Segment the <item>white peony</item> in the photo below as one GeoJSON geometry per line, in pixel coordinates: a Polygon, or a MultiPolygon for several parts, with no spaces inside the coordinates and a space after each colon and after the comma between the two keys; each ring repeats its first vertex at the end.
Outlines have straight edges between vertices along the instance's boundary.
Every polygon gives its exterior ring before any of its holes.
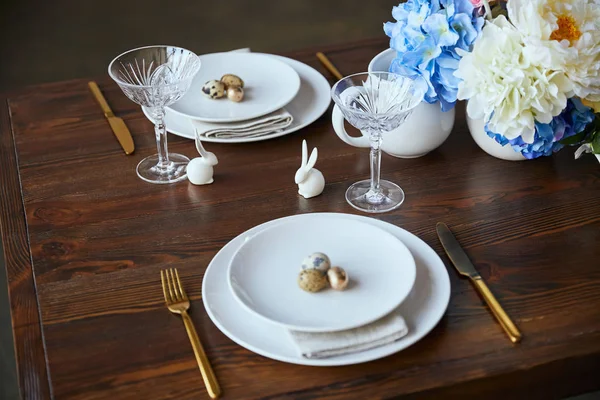
{"type": "Polygon", "coordinates": [[[510,0],[507,4],[509,19],[524,36],[526,51],[530,59],[552,69],[564,71],[567,77],[573,81],[575,94],[580,97],[595,102],[600,101],[600,5],[597,1],[581,0],[510,0]]]}
{"type": "Polygon", "coordinates": [[[572,90],[572,85],[563,72],[548,69],[532,61],[525,49],[521,33],[502,15],[490,22],[486,23],[471,53],[464,53],[455,75],[462,80],[458,89],[458,99],[469,99],[467,110],[471,117],[488,121],[489,129],[504,136],[509,140],[521,136],[526,143],[533,143],[536,120],[542,123],[548,123],[566,107],[568,95],[572,90]]]}

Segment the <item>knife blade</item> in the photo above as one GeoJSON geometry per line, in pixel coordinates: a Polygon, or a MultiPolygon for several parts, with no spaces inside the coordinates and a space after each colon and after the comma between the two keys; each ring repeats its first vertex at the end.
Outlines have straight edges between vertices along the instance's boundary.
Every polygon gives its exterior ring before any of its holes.
{"type": "Polygon", "coordinates": [[[472,278],[476,278],[480,276],[472,263],[446,224],[439,222],[436,226],[436,230],[440,241],[446,253],[460,274],[472,278]]]}
{"type": "Polygon", "coordinates": [[[124,121],[120,118],[115,116],[103,95],[98,86],[93,80],[88,83],[89,88],[99,104],[113,132],[120,144],[126,154],[128,155],[133,153],[135,149],[133,140],[131,134],[124,121]]]}
{"type": "Polygon", "coordinates": [[[514,323],[506,313],[480,275],[446,224],[439,222],[436,225],[436,230],[440,241],[445,251],[452,263],[460,274],[469,277],[474,285],[488,305],[491,311],[513,343],[517,343],[522,339],[522,335],[514,323]]]}

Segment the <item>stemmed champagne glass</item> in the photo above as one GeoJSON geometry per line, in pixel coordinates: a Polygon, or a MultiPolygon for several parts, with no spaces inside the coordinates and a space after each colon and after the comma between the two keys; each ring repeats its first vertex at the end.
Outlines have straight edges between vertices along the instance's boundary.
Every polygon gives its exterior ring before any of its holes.
{"type": "Polygon", "coordinates": [[[197,55],[190,51],[182,48],[170,46],[149,46],[130,50],[116,57],[110,64],[108,68],[109,75],[117,83],[128,98],[136,103],[149,108],[155,123],[155,132],[158,153],[143,159],[138,165],[136,169],[138,176],[145,181],[152,183],[161,184],[177,182],[186,178],[186,167],[190,160],[186,156],[168,151],[166,126],[164,121],[165,107],[172,104],[181,98],[188,90],[200,67],[201,63],[197,55]]]}
{"type": "Polygon", "coordinates": [[[403,190],[397,185],[391,182],[380,179],[380,172],[382,133],[392,131],[404,123],[413,110],[423,99],[425,88],[410,78],[387,72],[373,72],[350,75],[337,82],[332,89],[332,97],[347,121],[362,132],[365,136],[370,138],[371,148],[370,154],[371,166],[371,179],[357,182],[350,186],[346,192],[346,199],[350,205],[359,210],[372,213],[379,213],[393,210],[401,205],[405,197],[403,190]]]}

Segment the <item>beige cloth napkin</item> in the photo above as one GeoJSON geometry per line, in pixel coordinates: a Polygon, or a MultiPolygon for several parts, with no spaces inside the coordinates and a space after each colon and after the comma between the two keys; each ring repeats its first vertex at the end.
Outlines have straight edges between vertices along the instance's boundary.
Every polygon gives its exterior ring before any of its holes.
{"type": "Polygon", "coordinates": [[[245,121],[230,123],[210,123],[193,120],[191,121],[197,134],[201,138],[217,138],[221,139],[244,138],[252,138],[264,136],[279,132],[291,125],[293,121],[293,116],[283,108],[268,115],[245,121]]]}
{"type": "Polygon", "coordinates": [[[385,317],[370,324],[360,327],[344,331],[327,333],[313,333],[294,331],[289,331],[292,340],[302,357],[313,359],[319,359],[349,354],[363,351],[395,342],[408,334],[408,329],[405,321],[398,311],[395,311],[385,317]]]}
{"type": "MultiPolygon", "coordinates": [[[[192,121],[195,130],[200,139],[205,138],[233,139],[236,138],[254,138],[269,135],[279,132],[288,127],[293,123],[293,116],[283,108],[264,116],[245,121],[230,123],[210,123],[199,121],[192,121]]],[[[250,52],[250,48],[243,48],[241,49],[233,50],[233,52],[250,52]]]]}

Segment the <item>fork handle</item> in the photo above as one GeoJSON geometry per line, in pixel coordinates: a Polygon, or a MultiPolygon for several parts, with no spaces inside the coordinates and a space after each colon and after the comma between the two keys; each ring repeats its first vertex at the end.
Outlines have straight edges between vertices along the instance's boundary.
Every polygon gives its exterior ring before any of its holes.
{"type": "Polygon", "coordinates": [[[192,346],[202,377],[208,393],[211,398],[215,399],[219,397],[221,393],[221,390],[215,375],[200,341],[195,328],[191,319],[186,311],[182,311],[182,318],[192,346]]]}

